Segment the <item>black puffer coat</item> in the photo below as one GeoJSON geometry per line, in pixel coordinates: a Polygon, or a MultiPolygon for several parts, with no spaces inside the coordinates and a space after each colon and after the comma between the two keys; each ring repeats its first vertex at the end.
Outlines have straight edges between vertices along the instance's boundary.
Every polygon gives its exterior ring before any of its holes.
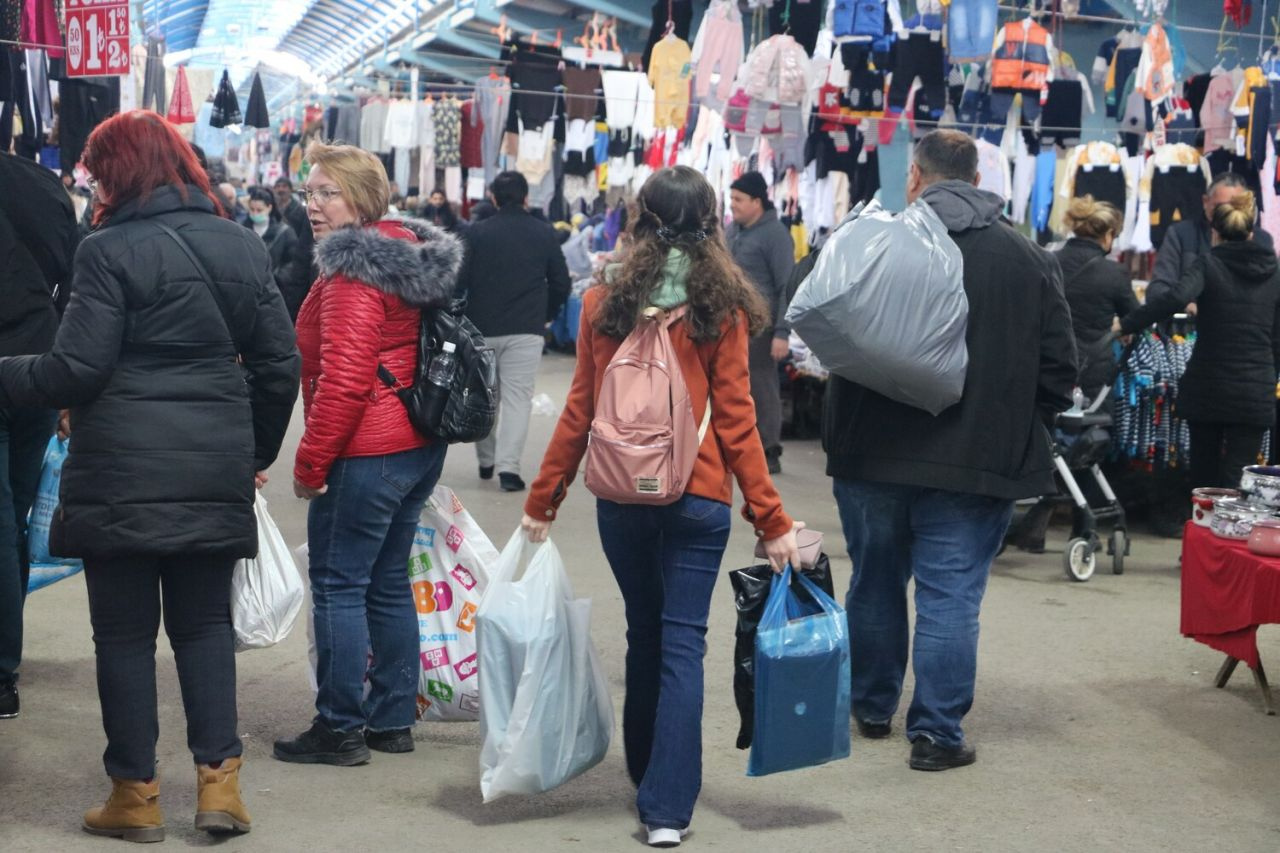
{"type": "Polygon", "coordinates": [[[190,186],[185,201],[175,186],[158,189],[145,204],[128,204],[81,244],[75,260],[75,288],[50,354],[0,359],[0,404],[71,408],[72,438],[62,477],[60,503],[51,530],[51,551],[58,556],[100,558],[201,552],[243,558],[257,553],[253,476],[276,459],[298,390],[300,363],[292,327],[272,277],[268,252],[255,233],[215,215],[212,202],[190,186]],[[184,238],[210,275],[228,310],[227,320],[191,260],[154,222],[162,221],[184,238]],[[244,367],[238,365],[228,326],[238,343],[244,367]]]}
{"type": "Polygon", "coordinates": [[[0,153],[0,356],[42,353],[52,345],[58,322],[57,308],[65,307],[71,280],[71,263],[79,238],[73,205],[55,174],[33,162],[17,156],[0,153]]]}
{"type": "Polygon", "coordinates": [[[1118,263],[1107,258],[1102,246],[1093,240],[1074,238],[1055,254],[1062,272],[1065,296],[1071,312],[1072,325],[1077,344],[1080,370],[1079,382],[1087,397],[1093,397],[1101,388],[1114,381],[1115,363],[1108,351],[1099,353],[1096,343],[1111,332],[1114,319],[1124,317],[1137,308],[1139,303],[1134,293],[1129,275],[1118,263]]]}
{"type": "Polygon", "coordinates": [[[1189,302],[1197,303],[1195,348],[1179,387],[1177,414],[1188,421],[1269,427],[1275,418],[1277,373],[1280,369],[1280,268],[1274,251],[1253,240],[1221,243],[1207,255],[1196,259],[1174,286],[1153,295],[1149,292],[1146,304],[1122,320],[1122,332],[1132,334],[1183,309],[1189,302]]]}

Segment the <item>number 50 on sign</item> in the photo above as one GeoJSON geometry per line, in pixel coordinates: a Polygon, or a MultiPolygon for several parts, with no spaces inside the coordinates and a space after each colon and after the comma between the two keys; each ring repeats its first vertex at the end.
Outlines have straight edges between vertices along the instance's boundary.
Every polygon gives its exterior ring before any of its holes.
{"type": "Polygon", "coordinates": [[[77,77],[123,75],[129,73],[129,10],[127,0],[66,0],[66,51],[68,76],[77,77]]]}

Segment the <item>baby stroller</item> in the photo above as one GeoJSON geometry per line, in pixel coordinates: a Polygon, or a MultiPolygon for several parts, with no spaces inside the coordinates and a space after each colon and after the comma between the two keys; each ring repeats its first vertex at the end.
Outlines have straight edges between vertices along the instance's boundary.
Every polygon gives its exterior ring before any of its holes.
{"type": "MultiPolygon", "coordinates": [[[[1064,570],[1071,581],[1086,582],[1093,575],[1102,543],[1098,530],[1100,524],[1110,524],[1111,530],[1106,543],[1106,552],[1112,559],[1112,574],[1121,575],[1130,549],[1125,512],[1100,467],[1110,447],[1112,416],[1101,409],[1111,393],[1111,384],[1107,383],[1085,409],[1083,392],[1077,388],[1073,408],[1055,416],[1054,432],[1050,437],[1054,466],[1066,492],[1040,498],[1032,512],[1039,511],[1050,514],[1056,505],[1071,504],[1073,513],[1072,533],[1063,555],[1064,570]],[[1088,473],[1102,498],[1099,503],[1091,503],[1077,477],[1088,473]]],[[[1112,358],[1111,346],[1115,336],[1107,336],[1089,349],[1086,366],[1101,357],[1112,358]]]]}
{"type": "Polygon", "coordinates": [[[1089,580],[1096,568],[1096,557],[1102,546],[1098,531],[1099,523],[1111,523],[1112,528],[1107,540],[1107,553],[1112,559],[1112,573],[1119,576],[1124,570],[1124,559],[1130,552],[1125,512],[1100,467],[1111,444],[1112,415],[1097,410],[1110,392],[1110,386],[1105,386],[1088,410],[1080,410],[1078,405],[1056,417],[1052,450],[1054,464],[1068,494],[1042,499],[1052,502],[1072,502],[1074,518],[1072,535],[1067,544],[1063,559],[1065,572],[1070,579],[1081,582],[1089,580]],[[1089,472],[1103,499],[1102,503],[1093,506],[1086,497],[1075,475],[1089,472]]]}

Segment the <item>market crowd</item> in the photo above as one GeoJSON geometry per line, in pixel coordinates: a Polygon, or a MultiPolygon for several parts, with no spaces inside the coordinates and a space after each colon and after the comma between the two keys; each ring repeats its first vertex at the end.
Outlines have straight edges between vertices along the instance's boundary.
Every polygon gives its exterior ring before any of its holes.
{"type": "MultiPolygon", "coordinates": [[[[111,793],[83,816],[84,831],[134,841],[160,841],[166,829],[156,768],[155,641],[162,618],[175,655],[199,795],[194,825],[213,833],[247,832],[230,598],[235,561],[256,556],[255,487],[283,475],[308,504],[309,575],[318,655],[315,717],[273,744],[283,762],[348,766],[413,750],[419,651],[414,601],[404,569],[421,509],[441,475],[447,445],[416,430],[397,391],[417,373],[420,317],[465,297],[467,315],[496,355],[497,427],[475,446],[478,477],[525,496],[523,528],[534,543],[546,538],[580,469],[610,362],[652,306],[676,316],[669,338],[703,434],[683,493],[663,506],[599,500],[601,542],[625,603],[627,645],[623,739],[639,817],[655,846],[676,846],[688,831],[701,783],[702,662],[710,602],[732,523],[732,481],[743,494],[742,512],[775,570],[799,562],[797,529],[773,478],[783,472],[779,364],[791,356],[786,314],[797,277],[793,243],[758,172],[734,180],[726,207],[700,172],[684,166],[656,170],[636,196],[623,239],[583,296],[573,382],[542,464],[527,485],[520,464],[547,324],[570,298],[571,281],[560,233],[528,210],[529,183],[516,171],[493,177],[486,214],[464,223],[441,191],[408,217],[378,158],[350,145],[311,145],[301,199],[286,178],[267,189],[212,182],[196,151],[157,114],[135,110],[105,121],[90,135],[82,162],[92,177],[86,234],[78,228],[77,201],[51,172],[0,153],[0,550],[0,718],[17,717],[29,512],[51,436],[70,440],[49,544],[55,556],[83,559],[111,793]],[[273,470],[300,392],[305,429],[287,474],[273,470]]],[[[1081,375],[1084,354],[1195,302],[1204,323],[1185,392],[1196,445],[1219,448],[1196,459],[1202,486],[1227,481],[1274,417],[1261,392],[1276,376],[1277,267],[1248,190],[1227,178],[1209,187],[1203,220],[1175,225],[1159,256],[1163,281],[1139,308],[1123,272],[1107,257],[1121,224],[1116,210],[1089,197],[1070,207],[1073,238],[1054,255],[1004,221],[1004,199],[978,187],[978,148],[964,133],[937,130],[918,141],[909,168],[907,200],[937,216],[963,260],[968,366],[961,398],[936,415],[833,374],[824,406],[823,449],[854,574],[845,596],[851,647],[852,726],[867,739],[892,735],[909,662],[916,678],[903,725],[912,769],[946,771],[976,760],[962,724],[974,701],[980,609],[991,564],[1004,542],[1017,501],[1055,493],[1049,429],[1078,386],[1100,388],[1110,367],[1081,375]],[[1255,369],[1227,374],[1225,366],[1242,353],[1255,369]],[[915,629],[908,620],[908,583],[915,579],[915,629]]]]}

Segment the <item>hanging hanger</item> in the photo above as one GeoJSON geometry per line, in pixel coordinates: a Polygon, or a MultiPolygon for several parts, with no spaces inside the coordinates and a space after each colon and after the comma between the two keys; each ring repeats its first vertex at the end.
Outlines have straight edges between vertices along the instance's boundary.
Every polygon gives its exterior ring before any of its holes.
{"type": "Polygon", "coordinates": [[[668,0],[667,7],[667,18],[663,38],[670,39],[674,37],[673,1],[674,0],[668,0]]]}

